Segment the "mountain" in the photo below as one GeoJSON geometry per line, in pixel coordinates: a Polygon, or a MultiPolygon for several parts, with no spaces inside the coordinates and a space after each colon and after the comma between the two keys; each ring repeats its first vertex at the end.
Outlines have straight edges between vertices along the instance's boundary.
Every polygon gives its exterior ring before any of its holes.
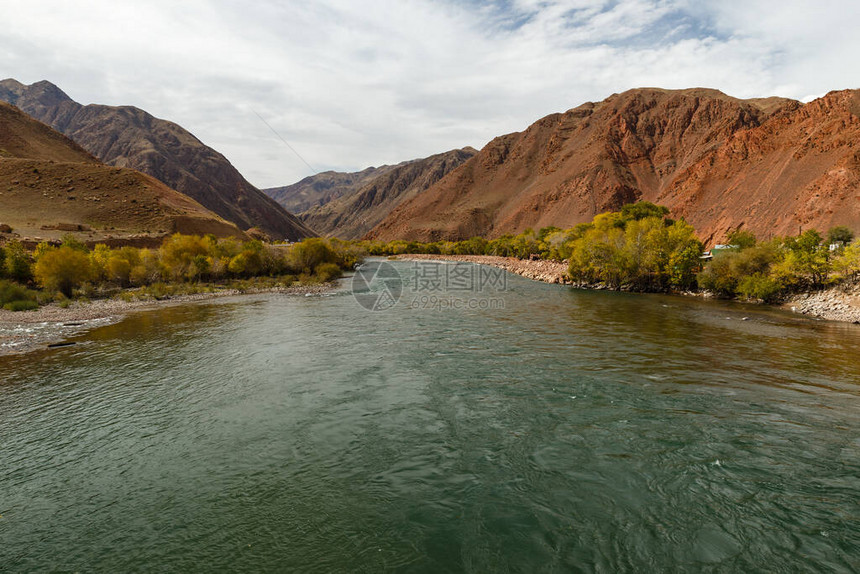
{"type": "Polygon", "coordinates": [[[857,91],[834,92],[807,104],[781,98],[740,100],[711,89],[669,90],[646,88],[616,94],[599,103],[587,103],[566,112],[547,116],[521,132],[497,137],[462,166],[429,189],[395,208],[367,237],[386,240],[398,238],[423,240],[460,239],[478,235],[491,237],[547,226],[569,227],[632,201],[647,200],[668,206],[675,217],[686,217],[707,243],[724,238],[728,231],[743,227],[764,237],[841,224],[860,230],[858,183],[860,176],[860,105],[857,91]]]}
{"type": "Polygon", "coordinates": [[[320,206],[360,189],[363,185],[397,167],[388,165],[379,167],[370,167],[358,172],[349,173],[345,172],[326,171],[307,177],[296,183],[288,186],[265,189],[261,190],[277,202],[289,212],[300,215],[311,208],[320,206]]]}
{"type": "Polygon", "coordinates": [[[159,243],[164,236],[176,232],[247,238],[242,231],[188,197],[173,190],[154,178],[131,169],[105,166],[68,138],[32,118],[13,106],[0,102],[0,224],[5,231],[1,238],[15,237],[28,242],[56,239],[69,232],[90,243],[129,244],[147,245],[159,243]]]}
{"type": "Polygon", "coordinates": [[[70,98],[56,86],[45,80],[28,86],[11,79],[0,81],[0,99],[16,106],[31,116],[66,135],[108,165],[135,169],[150,175],[172,188],[192,198],[207,208],[243,229],[258,227],[273,238],[295,240],[315,234],[294,216],[245,180],[224,156],[201,142],[189,132],[177,124],[156,118],[144,111],[130,106],[81,105],[70,98]]]}
{"type": "Polygon", "coordinates": [[[325,235],[331,235],[346,239],[359,239],[387,216],[398,205],[415,197],[438,182],[477,153],[474,148],[465,148],[431,156],[427,158],[403,163],[386,170],[355,191],[303,213],[301,217],[307,225],[325,235]]]}

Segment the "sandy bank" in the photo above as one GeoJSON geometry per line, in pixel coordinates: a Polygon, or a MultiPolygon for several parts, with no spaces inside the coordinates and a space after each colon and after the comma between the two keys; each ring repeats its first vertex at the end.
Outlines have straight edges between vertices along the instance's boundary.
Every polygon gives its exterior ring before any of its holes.
{"type": "Polygon", "coordinates": [[[76,302],[64,308],[54,304],[44,306],[35,311],[13,312],[0,309],[0,355],[25,353],[57,343],[92,329],[120,322],[128,313],[150,310],[166,306],[202,302],[225,297],[266,293],[279,293],[291,295],[321,294],[333,290],[334,284],[329,283],[318,285],[300,285],[283,288],[260,289],[241,291],[234,289],[225,289],[210,293],[181,295],[159,300],[154,299],[126,301],[118,299],[105,299],[88,302],[76,302]]]}

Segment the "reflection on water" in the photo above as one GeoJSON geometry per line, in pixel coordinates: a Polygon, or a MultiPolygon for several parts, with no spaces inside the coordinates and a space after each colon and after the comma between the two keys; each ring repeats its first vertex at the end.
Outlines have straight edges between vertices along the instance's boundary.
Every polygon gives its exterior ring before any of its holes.
{"type": "Polygon", "coordinates": [[[672,297],[583,292],[508,277],[504,310],[429,311],[399,306],[387,312],[365,312],[347,292],[324,298],[265,296],[212,304],[165,308],[86,334],[75,347],[0,359],[0,541],[0,563],[12,571],[377,571],[455,572],[850,571],[860,569],[860,375],[858,326],[808,321],[773,310],[672,297]]]}

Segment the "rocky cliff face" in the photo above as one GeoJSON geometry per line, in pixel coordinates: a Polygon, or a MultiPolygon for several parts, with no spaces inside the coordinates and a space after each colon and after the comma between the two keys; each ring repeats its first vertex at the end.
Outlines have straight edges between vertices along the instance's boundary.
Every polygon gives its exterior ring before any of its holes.
{"type": "Polygon", "coordinates": [[[406,162],[394,167],[386,169],[357,190],[344,196],[309,210],[302,215],[302,219],[312,228],[325,235],[336,236],[345,239],[359,239],[382,220],[400,204],[415,197],[441,180],[477,153],[473,148],[464,148],[428,157],[424,159],[406,162]]]}
{"type": "Polygon", "coordinates": [[[16,106],[31,116],[66,135],[108,165],[135,169],[150,175],[194,200],[243,229],[258,227],[274,238],[295,240],[314,234],[295,217],[244,179],[223,155],[205,145],[177,124],[156,118],[142,110],[128,106],[117,107],[97,105],[84,106],[72,100],[56,86],[45,81],[26,86],[14,80],[0,81],[0,98],[16,106]]]}
{"type": "Polygon", "coordinates": [[[637,89],[541,119],[525,131],[498,137],[448,177],[392,211],[368,236],[380,239],[461,239],[480,234],[489,237],[552,225],[566,228],[629,202],[643,200],[661,203],[692,223],[706,242],[722,238],[727,232],[743,226],[764,237],[814,226],[823,229],[836,224],[846,224],[860,230],[857,176],[858,92],[837,92],[807,104],[779,98],[739,100],[714,90],[698,89],[683,90],[637,89]]]}

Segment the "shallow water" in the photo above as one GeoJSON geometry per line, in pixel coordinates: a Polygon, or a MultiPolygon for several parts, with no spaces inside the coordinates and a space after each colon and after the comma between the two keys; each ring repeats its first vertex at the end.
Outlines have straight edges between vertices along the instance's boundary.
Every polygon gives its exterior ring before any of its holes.
{"type": "MultiPolygon", "coordinates": [[[[406,287],[398,305],[385,311],[365,311],[351,295],[348,287],[329,297],[262,296],[146,312],[80,337],[78,346],[0,359],[0,569],[15,572],[67,571],[538,572],[852,572],[860,568],[860,327],[806,320],[774,310],[672,297],[584,292],[508,276],[503,290],[434,292],[440,298],[503,301],[504,308],[409,308],[420,294],[406,287]]],[[[406,277],[410,263],[394,264],[406,277]]]]}

